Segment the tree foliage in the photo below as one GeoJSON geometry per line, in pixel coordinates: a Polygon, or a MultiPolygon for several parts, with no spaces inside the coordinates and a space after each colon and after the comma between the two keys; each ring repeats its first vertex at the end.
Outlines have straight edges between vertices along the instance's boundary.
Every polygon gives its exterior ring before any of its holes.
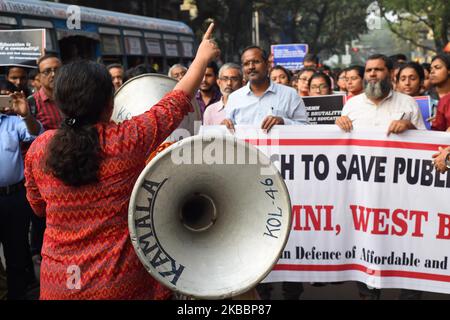
{"type": "Polygon", "coordinates": [[[215,37],[222,51],[222,54],[226,61],[238,61],[238,55],[240,50],[251,43],[252,37],[252,9],[253,1],[243,0],[195,0],[198,10],[198,16],[191,23],[192,28],[198,32],[198,39],[201,35],[201,32],[206,30],[207,24],[209,20],[214,20],[215,24],[215,37]]]}
{"type": "Polygon", "coordinates": [[[260,37],[264,47],[268,48],[269,44],[282,43],[308,43],[311,52],[318,53],[325,51],[332,53],[343,52],[345,45],[367,30],[366,21],[366,9],[372,0],[362,0],[358,1],[348,0],[280,0],[276,1],[270,0],[197,0],[198,16],[191,25],[195,31],[204,26],[205,20],[209,18],[216,20],[216,35],[220,42],[222,50],[226,59],[233,57],[244,47],[252,44],[252,14],[256,9],[260,15],[260,37]]]}
{"type": "MultiPolygon", "coordinates": [[[[367,31],[366,18],[366,12],[368,5],[373,1],[369,0],[354,1],[350,0],[331,0],[325,1],[309,0],[285,0],[274,2],[270,0],[258,1],[261,4],[264,15],[269,22],[268,26],[270,31],[268,35],[276,35],[278,31],[285,35],[290,35],[290,39],[286,39],[295,43],[299,42],[308,44],[311,52],[318,54],[323,51],[331,53],[338,53],[343,52],[344,46],[352,40],[357,39],[358,35],[367,31]]],[[[277,40],[272,37],[272,42],[277,40]]]]}
{"type": "Polygon", "coordinates": [[[450,6],[448,0],[379,0],[378,2],[385,17],[394,14],[396,19],[389,22],[389,26],[393,32],[403,39],[408,40],[412,43],[427,50],[437,51],[441,51],[449,41],[448,33],[449,35],[450,6]],[[431,47],[424,42],[424,36],[420,37],[417,33],[425,35],[429,31],[433,32],[434,43],[434,47],[431,47]]]}

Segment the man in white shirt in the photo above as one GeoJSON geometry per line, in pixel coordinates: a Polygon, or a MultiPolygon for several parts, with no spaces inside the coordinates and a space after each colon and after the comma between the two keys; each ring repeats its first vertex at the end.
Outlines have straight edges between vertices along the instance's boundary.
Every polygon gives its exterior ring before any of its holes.
{"type": "Polygon", "coordinates": [[[231,130],[234,130],[234,125],[254,125],[259,126],[268,132],[274,125],[283,125],[308,124],[306,109],[303,101],[298,95],[294,89],[286,86],[277,84],[272,82],[268,75],[269,66],[268,57],[264,50],[256,46],[252,46],[245,49],[241,56],[241,60],[243,67],[243,71],[248,81],[247,85],[231,94],[228,100],[226,111],[226,119],[221,123],[231,130]]]}
{"type": "Polygon", "coordinates": [[[387,127],[387,134],[394,133],[401,133],[409,129],[415,129],[424,130],[426,129],[421,112],[415,100],[409,96],[392,90],[392,85],[390,75],[392,68],[392,62],[384,55],[377,54],[369,57],[366,63],[364,80],[365,90],[362,94],[355,96],[346,103],[342,111],[342,116],[336,120],[336,124],[345,131],[349,132],[355,127],[387,127]]]}
{"type": "Polygon", "coordinates": [[[222,96],[221,100],[209,106],[205,111],[203,119],[203,125],[220,125],[226,116],[225,107],[228,101],[228,97],[235,91],[241,88],[242,86],[243,75],[240,66],[234,63],[227,63],[222,66],[219,71],[219,77],[217,83],[221,92],[222,96]]]}
{"type": "MultiPolygon", "coordinates": [[[[346,132],[350,132],[353,128],[382,127],[387,128],[388,135],[392,133],[398,134],[410,129],[426,130],[422,115],[416,102],[412,97],[392,90],[391,78],[392,63],[385,55],[377,54],[369,57],[366,63],[364,79],[364,92],[350,99],[345,105],[342,112],[342,116],[336,120],[336,124],[346,132]]],[[[357,282],[360,297],[363,299],[379,299],[381,291],[378,289],[369,288],[361,282],[357,282]]],[[[410,294],[415,292],[409,291],[410,294]]]]}

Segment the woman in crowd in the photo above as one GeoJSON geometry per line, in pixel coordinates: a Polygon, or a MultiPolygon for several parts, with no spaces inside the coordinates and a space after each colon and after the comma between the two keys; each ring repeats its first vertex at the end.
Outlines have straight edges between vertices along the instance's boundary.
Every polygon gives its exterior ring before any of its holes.
{"type": "Polygon", "coordinates": [[[439,99],[446,95],[450,92],[450,55],[446,54],[438,54],[432,59],[430,77],[430,81],[436,94],[436,98],[439,99]]]}
{"type": "Polygon", "coordinates": [[[346,75],[347,68],[342,70],[340,70],[337,74],[337,88],[339,92],[347,92],[346,75]]]}
{"type": "MultiPolygon", "coordinates": [[[[396,91],[406,94],[413,97],[422,95],[421,92],[425,78],[424,68],[419,64],[415,62],[409,62],[401,65],[397,74],[396,79],[396,91]]],[[[400,300],[417,300],[421,299],[423,292],[418,290],[401,289],[399,297],[400,300]]]]}
{"type": "Polygon", "coordinates": [[[440,99],[437,107],[437,111],[434,119],[431,126],[432,130],[441,131],[446,131],[450,132],[450,93],[448,93],[440,99]]]}
{"type": "Polygon", "coordinates": [[[332,85],[330,77],[325,74],[321,72],[317,72],[312,75],[312,76],[309,81],[309,96],[319,96],[328,95],[332,94],[332,85]]]}
{"type": "Polygon", "coordinates": [[[177,127],[187,113],[192,110],[191,100],[202,79],[208,63],[219,55],[220,51],[211,39],[213,25],[211,25],[199,47],[196,57],[186,75],[178,82],[173,91],[145,113],[119,124],[110,121],[113,108],[113,87],[110,75],[104,66],[91,62],[79,61],[63,66],[55,78],[55,100],[65,118],[60,129],[48,131],[33,143],[27,154],[25,175],[28,199],[36,214],[47,217],[47,225],[42,252],[40,299],[167,299],[171,292],[155,281],[144,268],[134,251],[128,231],[128,208],[130,194],[147,158],[177,127]]]}
{"type": "Polygon", "coordinates": [[[398,73],[396,79],[396,87],[397,91],[406,94],[410,96],[419,96],[421,93],[421,91],[425,77],[424,71],[421,65],[417,63],[413,62],[409,62],[401,66],[398,73]]]}
{"type": "Polygon", "coordinates": [[[298,74],[297,93],[301,96],[308,96],[309,94],[309,81],[312,76],[315,72],[315,70],[311,68],[306,68],[301,70],[298,74]]]}
{"type": "Polygon", "coordinates": [[[427,94],[429,94],[431,98],[431,103],[436,110],[434,119],[432,123],[432,130],[443,131],[447,131],[450,125],[449,94],[450,96],[450,55],[446,54],[438,54],[432,59],[430,77],[431,88],[427,94]]]}
{"type": "Polygon", "coordinates": [[[365,71],[364,67],[355,65],[348,68],[345,73],[346,87],[348,93],[348,97],[350,98],[357,95],[361,94],[364,90],[363,84],[364,76],[364,71],[365,71]]]}
{"type": "Polygon", "coordinates": [[[430,89],[431,85],[430,78],[431,64],[429,63],[422,63],[421,65],[424,71],[424,80],[423,85],[421,91],[421,95],[426,95],[426,94],[430,89]]]}
{"type": "Polygon", "coordinates": [[[290,71],[281,66],[276,65],[278,66],[273,67],[270,73],[270,78],[273,82],[284,85],[288,86],[290,85],[292,76],[290,71]]]}

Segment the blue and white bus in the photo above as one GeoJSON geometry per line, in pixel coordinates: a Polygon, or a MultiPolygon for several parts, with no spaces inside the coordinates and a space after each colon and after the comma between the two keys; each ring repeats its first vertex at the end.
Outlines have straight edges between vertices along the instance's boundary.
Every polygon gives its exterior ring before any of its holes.
{"type": "Polygon", "coordinates": [[[76,27],[68,21],[71,17],[71,8],[66,4],[32,0],[0,0],[0,29],[29,29],[46,28],[46,51],[58,54],[64,62],[79,58],[95,60],[107,64],[116,62],[123,64],[126,69],[143,63],[156,67],[159,72],[166,72],[169,67],[176,63],[182,63],[186,65],[193,59],[195,43],[194,33],[187,25],[181,22],[121,13],[79,6],[80,22],[76,27]]]}

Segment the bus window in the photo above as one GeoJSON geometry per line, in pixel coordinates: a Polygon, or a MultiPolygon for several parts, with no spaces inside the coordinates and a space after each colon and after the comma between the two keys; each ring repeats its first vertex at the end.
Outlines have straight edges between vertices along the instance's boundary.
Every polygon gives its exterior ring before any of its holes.
{"type": "Polygon", "coordinates": [[[164,56],[162,45],[162,36],[160,33],[152,32],[144,32],[144,37],[145,37],[144,41],[146,50],[148,55],[147,60],[148,65],[155,69],[159,73],[163,73],[165,68],[164,64],[164,60],[163,56],[164,56]]]}
{"type": "Polygon", "coordinates": [[[22,19],[22,24],[26,29],[35,28],[45,28],[46,30],[46,51],[49,52],[55,52],[56,50],[54,43],[53,30],[52,32],[53,26],[52,22],[44,20],[30,19],[24,19],[26,18],[22,19]]]}
{"type": "Polygon", "coordinates": [[[55,42],[54,38],[54,34],[53,30],[47,29],[46,30],[46,51],[49,52],[56,52],[56,49],[54,44],[55,42]]]}
{"type": "Polygon", "coordinates": [[[179,57],[178,44],[177,42],[170,41],[166,41],[164,42],[165,46],[165,52],[167,57],[179,57]]]}
{"type": "Polygon", "coordinates": [[[11,29],[12,27],[17,25],[17,20],[13,17],[4,16],[0,16],[0,29],[11,29]]]}
{"type": "Polygon", "coordinates": [[[125,44],[126,54],[129,55],[143,55],[143,50],[142,46],[141,39],[137,37],[125,37],[124,40],[125,40],[125,44]]]}
{"type": "Polygon", "coordinates": [[[141,31],[131,30],[123,30],[125,47],[125,51],[127,56],[127,67],[130,68],[134,67],[140,64],[145,64],[144,54],[143,40],[141,31]]]}
{"type": "Polygon", "coordinates": [[[193,42],[182,42],[182,55],[183,57],[187,57],[189,58],[193,57],[193,42]]]}
{"type": "Polygon", "coordinates": [[[145,42],[148,55],[155,56],[162,56],[162,50],[160,40],[156,39],[145,39],[145,42]]]}
{"type": "Polygon", "coordinates": [[[171,34],[165,34],[163,35],[164,43],[164,50],[166,58],[165,70],[163,71],[165,72],[173,65],[181,62],[179,49],[178,40],[178,36],[171,34]]]}
{"type": "Polygon", "coordinates": [[[120,35],[121,35],[120,30],[115,28],[99,27],[98,31],[100,34],[102,57],[103,62],[107,65],[109,64],[116,63],[123,64],[123,48],[120,35]]]}
{"type": "Polygon", "coordinates": [[[181,46],[181,56],[185,58],[193,58],[194,56],[194,43],[192,38],[188,37],[180,36],[181,46]]]}
{"type": "Polygon", "coordinates": [[[60,40],[59,42],[61,57],[62,61],[66,63],[72,61],[82,59],[93,60],[96,56],[96,51],[97,41],[86,37],[80,36],[69,36],[71,37],[66,37],[60,40]]]}
{"type": "Polygon", "coordinates": [[[101,37],[101,41],[102,53],[105,55],[122,55],[122,49],[119,36],[107,35],[102,35],[101,37]]]}

